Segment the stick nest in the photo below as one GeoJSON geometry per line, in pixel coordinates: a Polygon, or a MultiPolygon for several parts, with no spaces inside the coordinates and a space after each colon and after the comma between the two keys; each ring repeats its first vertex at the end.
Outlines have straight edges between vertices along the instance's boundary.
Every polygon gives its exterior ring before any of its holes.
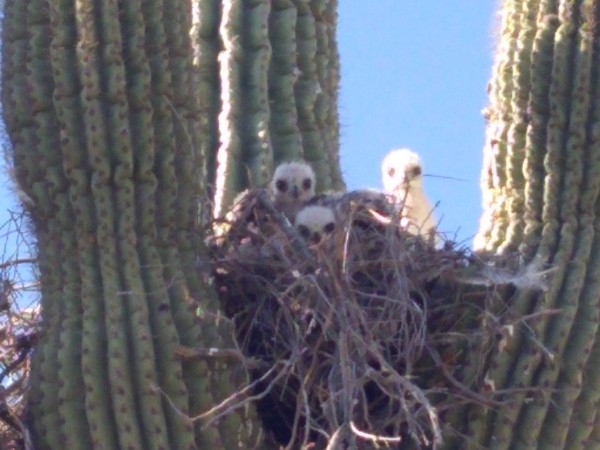
{"type": "Polygon", "coordinates": [[[307,245],[285,218],[274,209],[265,191],[260,189],[248,192],[223,221],[213,224],[218,233],[210,239],[216,286],[225,312],[235,325],[237,343],[245,356],[261,363],[250,370],[258,400],[257,407],[266,428],[285,448],[436,448],[441,444],[443,431],[452,421],[452,409],[467,402],[489,405],[492,401],[482,376],[486,355],[502,343],[504,325],[501,320],[487,320],[484,312],[498,296],[495,282],[472,282],[490,279],[482,273],[491,269],[448,241],[441,250],[419,237],[407,233],[399,226],[400,218],[384,195],[355,192],[340,197],[338,206],[346,217],[331,236],[319,245],[307,245]]]}

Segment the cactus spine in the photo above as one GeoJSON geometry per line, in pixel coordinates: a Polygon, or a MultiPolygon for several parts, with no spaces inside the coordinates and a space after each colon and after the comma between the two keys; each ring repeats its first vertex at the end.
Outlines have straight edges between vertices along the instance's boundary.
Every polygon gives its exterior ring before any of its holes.
{"type": "Polygon", "coordinates": [[[541,295],[518,291],[510,300],[516,316],[558,309],[560,314],[516,328],[509,346],[493,356],[486,378],[498,389],[535,387],[534,391],[511,394],[497,411],[473,410],[468,426],[474,445],[496,449],[581,449],[595,447],[598,431],[592,406],[598,399],[598,359],[594,350],[598,345],[599,311],[597,307],[600,246],[598,210],[600,186],[600,151],[598,147],[600,116],[600,3],[592,0],[507,0],[502,7],[501,35],[490,90],[490,105],[487,111],[488,129],[482,182],[485,210],[478,241],[480,250],[496,253],[521,252],[525,262],[536,260],[556,267],[548,293],[541,295]]]}
{"type": "Polygon", "coordinates": [[[181,363],[174,357],[176,346],[209,347],[228,346],[230,332],[208,314],[197,319],[189,309],[192,298],[199,301],[204,312],[218,311],[218,302],[206,279],[196,273],[196,260],[207,257],[198,230],[199,218],[206,218],[206,198],[213,196],[217,216],[241,189],[266,182],[276,161],[305,157],[320,175],[320,190],[342,187],[338,158],[337,92],[339,67],[335,36],[337,2],[333,0],[265,0],[89,1],[4,1],[2,100],[18,184],[33,201],[28,207],[37,236],[42,287],[43,338],[33,357],[30,414],[36,449],[85,449],[248,448],[261,437],[251,411],[236,411],[208,428],[184,418],[207,411],[232,392],[239,379],[227,365],[208,362],[181,363]]]}

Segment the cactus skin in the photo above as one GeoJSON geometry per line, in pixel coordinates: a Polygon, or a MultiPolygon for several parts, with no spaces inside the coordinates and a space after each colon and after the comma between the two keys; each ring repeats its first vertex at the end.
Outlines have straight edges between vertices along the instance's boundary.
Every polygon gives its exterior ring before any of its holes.
{"type": "MultiPolygon", "coordinates": [[[[216,154],[216,171],[214,179],[214,217],[220,217],[240,191],[252,186],[265,185],[271,177],[273,166],[283,161],[304,159],[312,165],[317,175],[317,190],[344,189],[339,162],[339,128],[337,108],[339,80],[339,58],[335,36],[337,21],[337,0],[223,0],[217,11],[219,2],[199,2],[199,11],[204,3],[210,3],[208,10],[211,17],[219,17],[221,22],[216,34],[214,26],[209,27],[201,14],[195,19],[194,40],[196,59],[199,63],[213,55],[221,42],[223,47],[218,56],[220,79],[221,109],[214,108],[215,98],[208,99],[203,110],[210,115],[203,130],[206,141],[218,146],[208,157],[209,164],[213,164],[211,154],[216,154]]],[[[209,64],[199,75],[204,84],[215,77],[216,68],[209,64]]]]}
{"type": "Polygon", "coordinates": [[[492,356],[487,377],[497,389],[539,387],[546,390],[508,395],[504,406],[495,411],[472,408],[467,425],[471,448],[510,449],[581,449],[598,447],[599,424],[595,410],[599,396],[597,348],[600,344],[598,298],[600,294],[600,252],[598,206],[600,198],[600,152],[598,148],[600,121],[600,3],[590,0],[507,0],[503,5],[500,41],[490,88],[490,105],[486,112],[488,123],[482,183],[485,213],[476,245],[484,252],[500,254],[520,251],[525,263],[535,260],[556,266],[549,291],[542,295],[519,290],[510,299],[515,317],[554,308],[561,310],[559,315],[530,323],[530,329],[517,327],[508,347],[492,356]]]}
{"type": "Polygon", "coordinates": [[[232,392],[241,377],[224,363],[178,361],[173,354],[177,346],[202,347],[230,346],[231,331],[209,313],[196,318],[189,307],[195,299],[204,311],[219,311],[217,296],[195,269],[198,258],[207,258],[197,226],[207,215],[206,198],[213,196],[217,215],[242,188],[267,183],[274,164],[285,159],[307,158],[320,176],[319,189],[342,188],[338,150],[337,98],[339,62],[335,39],[337,1],[331,0],[204,0],[165,2],[158,0],[120,2],[8,0],[4,3],[2,100],[18,185],[32,200],[28,208],[38,240],[39,263],[42,285],[43,337],[33,356],[29,410],[35,446],[40,449],[77,448],[118,449],[267,448],[251,409],[238,410],[208,428],[184,418],[207,411],[232,392]]]}
{"type": "Polygon", "coordinates": [[[192,7],[187,1],[78,2],[37,0],[26,2],[8,0],[4,3],[2,97],[4,117],[10,137],[17,182],[33,202],[27,206],[37,236],[42,287],[43,338],[33,355],[29,412],[36,449],[72,448],[133,449],[250,448],[260,437],[260,428],[251,411],[237,411],[213,426],[201,429],[202,422],[190,423],[181,413],[193,416],[206,411],[231,394],[239,377],[227,365],[177,361],[173,350],[181,344],[193,347],[229,346],[231,332],[207,317],[199,324],[190,308],[193,298],[207,311],[218,311],[216,297],[195,272],[195,260],[203,250],[198,235],[198,200],[205,197],[204,173],[208,151],[202,138],[202,92],[194,66],[192,42],[187,31],[193,26],[192,7]]]}

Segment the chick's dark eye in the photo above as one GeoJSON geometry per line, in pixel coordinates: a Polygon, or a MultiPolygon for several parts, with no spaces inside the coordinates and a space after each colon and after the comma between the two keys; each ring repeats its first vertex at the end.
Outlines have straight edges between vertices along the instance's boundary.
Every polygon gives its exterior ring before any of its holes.
{"type": "Polygon", "coordinates": [[[388,168],[387,173],[389,177],[393,177],[395,174],[395,169],[393,168],[388,168]]]}
{"type": "Polygon", "coordinates": [[[416,166],[411,169],[411,175],[414,177],[419,176],[422,174],[422,170],[420,166],[416,166]]]}
{"type": "Polygon", "coordinates": [[[310,190],[312,187],[312,180],[309,178],[305,178],[303,181],[302,186],[304,190],[310,190]]]}
{"type": "Polygon", "coordinates": [[[331,233],[333,232],[335,228],[335,224],[332,222],[328,222],[323,228],[324,232],[327,233],[331,233]]]}
{"type": "Polygon", "coordinates": [[[304,239],[308,240],[308,239],[310,235],[310,231],[307,227],[303,225],[299,225],[297,228],[300,234],[304,239]]]}
{"type": "Polygon", "coordinates": [[[278,191],[282,192],[286,192],[288,189],[288,185],[286,181],[284,180],[277,180],[275,184],[276,187],[278,191]]]}

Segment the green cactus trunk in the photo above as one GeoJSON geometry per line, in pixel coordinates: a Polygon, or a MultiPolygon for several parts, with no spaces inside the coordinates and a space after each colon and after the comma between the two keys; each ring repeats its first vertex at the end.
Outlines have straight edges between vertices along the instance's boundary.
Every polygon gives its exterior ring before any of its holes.
{"type": "Polygon", "coordinates": [[[339,131],[337,111],[339,76],[339,58],[335,37],[337,18],[337,0],[215,0],[202,2],[210,4],[208,17],[197,16],[193,34],[196,47],[196,60],[205,63],[206,70],[200,72],[201,84],[207,94],[203,112],[205,119],[202,136],[207,148],[209,175],[209,184],[213,185],[214,216],[221,216],[239,192],[247,188],[263,185],[270,180],[274,165],[282,161],[306,159],[316,171],[319,191],[344,188],[339,161],[339,131]],[[219,99],[215,91],[208,93],[215,80],[220,80],[219,99]],[[214,20],[220,16],[220,25],[215,27],[214,20]]]}
{"type": "MultiPolygon", "coordinates": [[[[489,371],[483,375],[495,391],[516,388],[521,390],[498,397],[506,403],[497,410],[472,408],[464,430],[470,438],[470,448],[511,449],[583,449],[600,448],[597,403],[600,398],[599,358],[600,290],[600,208],[600,2],[593,0],[506,0],[503,5],[498,49],[490,90],[490,105],[485,113],[488,123],[482,182],[485,211],[477,244],[481,251],[497,254],[521,253],[524,264],[535,260],[555,268],[549,290],[544,295],[518,290],[505,300],[515,320],[526,314],[542,314],[543,318],[524,325],[518,322],[506,348],[499,349],[492,357],[489,371]],[[543,316],[550,309],[561,310],[557,315],[543,316]]],[[[451,439],[447,448],[458,448],[451,439]]]]}
{"type": "Polygon", "coordinates": [[[338,160],[337,96],[339,65],[335,37],[337,1],[333,0],[262,0],[89,1],[5,0],[4,5],[2,91],[3,112],[12,145],[15,175],[36,233],[42,289],[43,337],[33,356],[29,410],[36,449],[129,449],[250,448],[262,439],[251,408],[237,410],[209,426],[186,419],[207,411],[232,393],[243,377],[223,362],[180,362],[174,354],[179,345],[201,348],[230,346],[231,330],[214,318],[220,307],[206,277],[197,273],[206,256],[198,220],[209,216],[210,196],[214,196],[214,214],[220,214],[240,189],[267,182],[277,161],[305,157],[319,174],[320,190],[343,187],[338,160]],[[199,305],[204,314],[197,318],[191,306],[199,305]]]}

